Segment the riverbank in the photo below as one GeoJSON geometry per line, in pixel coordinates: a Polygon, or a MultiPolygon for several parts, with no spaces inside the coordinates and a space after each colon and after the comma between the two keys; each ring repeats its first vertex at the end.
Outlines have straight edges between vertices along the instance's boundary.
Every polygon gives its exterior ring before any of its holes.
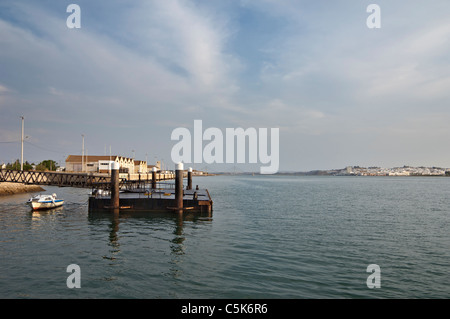
{"type": "Polygon", "coordinates": [[[42,191],[46,190],[37,185],[27,185],[19,183],[15,183],[4,182],[0,183],[0,196],[10,195],[23,193],[36,192],[42,191]]]}

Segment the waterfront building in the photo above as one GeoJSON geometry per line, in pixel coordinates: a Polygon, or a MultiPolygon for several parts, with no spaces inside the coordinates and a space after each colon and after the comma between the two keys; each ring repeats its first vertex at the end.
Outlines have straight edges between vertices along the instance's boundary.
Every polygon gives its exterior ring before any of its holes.
{"type": "Polygon", "coordinates": [[[147,161],[134,160],[134,172],[136,173],[147,174],[149,172],[148,169],[147,161]]]}
{"type": "Polygon", "coordinates": [[[101,156],[95,155],[84,156],[78,155],[69,155],[66,160],[66,172],[77,172],[100,173],[107,173],[110,171],[112,162],[116,162],[119,163],[119,169],[121,173],[128,173],[133,174],[135,171],[135,163],[134,159],[126,157],[114,155],[114,156],[105,155],[101,156]]]}

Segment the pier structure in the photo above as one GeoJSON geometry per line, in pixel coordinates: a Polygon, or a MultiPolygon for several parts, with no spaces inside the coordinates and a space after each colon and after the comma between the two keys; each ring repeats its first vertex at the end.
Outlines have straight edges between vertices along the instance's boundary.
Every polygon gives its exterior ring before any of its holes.
{"type": "Polygon", "coordinates": [[[205,213],[210,214],[212,211],[213,202],[207,189],[192,189],[192,174],[188,173],[192,170],[188,170],[186,187],[183,185],[185,173],[183,163],[177,163],[175,173],[175,183],[153,182],[146,184],[142,187],[136,187],[132,189],[120,189],[117,193],[117,178],[111,180],[111,185],[108,191],[93,191],[89,199],[89,212],[107,212],[119,210],[132,213],[147,212],[173,212],[182,213],[187,211],[197,213],[205,213]]]}
{"type": "Polygon", "coordinates": [[[181,212],[188,211],[204,213],[212,213],[213,202],[207,189],[192,188],[192,169],[188,168],[187,175],[181,162],[176,167],[175,174],[161,174],[153,170],[150,178],[149,173],[143,178],[128,180],[115,165],[110,174],[54,172],[0,170],[0,182],[9,182],[30,185],[42,185],[64,187],[91,188],[93,191],[89,198],[89,211],[95,212],[99,211],[124,210],[140,212],[172,211],[181,212]],[[187,177],[187,184],[183,184],[185,173],[187,177]],[[175,179],[175,183],[169,181],[175,179]]]}
{"type": "MultiPolygon", "coordinates": [[[[83,173],[63,172],[27,171],[20,171],[0,169],[0,182],[5,182],[20,183],[28,185],[42,185],[64,187],[91,188],[95,187],[101,189],[109,189],[111,182],[111,175],[99,173],[83,173]]],[[[151,180],[155,182],[174,179],[174,174],[172,173],[167,174],[154,172],[156,174],[152,174],[150,180],[150,174],[134,174],[134,175],[118,173],[120,188],[132,188],[151,181],[151,180]]]]}

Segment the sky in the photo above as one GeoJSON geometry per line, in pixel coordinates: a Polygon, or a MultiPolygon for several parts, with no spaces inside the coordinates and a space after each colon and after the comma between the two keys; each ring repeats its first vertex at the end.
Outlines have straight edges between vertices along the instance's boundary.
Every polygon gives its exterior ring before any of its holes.
{"type": "MultiPolygon", "coordinates": [[[[170,153],[176,142],[170,138],[176,128],[194,129],[194,120],[202,120],[203,128],[217,128],[225,133],[226,128],[279,128],[279,171],[301,171],[342,168],[350,165],[392,167],[407,165],[450,167],[450,124],[450,2],[446,0],[373,0],[369,1],[337,0],[333,1],[277,0],[174,0],[135,1],[113,0],[74,0],[68,1],[32,0],[0,1],[0,164],[20,158],[21,116],[25,118],[24,159],[33,163],[52,158],[62,165],[69,154],[81,154],[83,134],[86,154],[94,155],[116,154],[150,161],[163,160],[167,168],[175,168],[170,153]],[[72,14],[66,9],[72,2],[80,6],[81,28],[68,28],[66,19],[72,14]],[[369,28],[367,7],[374,2],[380,9],[380,28],[369,28]]],[[[258,171],[261,165],[244,163],[209,164],[202,162],[187,166],[210,171],[258,171]]]]}

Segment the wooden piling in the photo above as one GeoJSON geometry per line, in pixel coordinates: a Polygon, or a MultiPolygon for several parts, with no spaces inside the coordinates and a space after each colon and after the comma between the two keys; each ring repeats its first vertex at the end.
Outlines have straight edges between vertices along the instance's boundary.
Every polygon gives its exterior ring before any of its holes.
{"type": "Polygon", "coordinates": [[[152,169],[152,189],[156,189],[156,175],[157,169],[158,168],[154,167],[152,169]]]}
{"type": "Polygon", "coordinates": [[[187,186],[187,190],[191,190],[192,188],[192,171],[193,171],[191,167],[189,167],[187,175],[188,179],[187,186]]]}
{"type": "Polygon", "coordinates": [[[115,162],[113,164],[112,162],[111,177],[111,201],[110,205],[112,210],[116,210],[120,208],[119,195],[119,163],[115,162]]]}
{"type": "Polygon", "coordinates": [[[182,211],[183,207],[183,195],[184,197],[183,190],[183,163],[179,163],[176,165],[175,176],[175,206],[178,210],[182,211]]]}

